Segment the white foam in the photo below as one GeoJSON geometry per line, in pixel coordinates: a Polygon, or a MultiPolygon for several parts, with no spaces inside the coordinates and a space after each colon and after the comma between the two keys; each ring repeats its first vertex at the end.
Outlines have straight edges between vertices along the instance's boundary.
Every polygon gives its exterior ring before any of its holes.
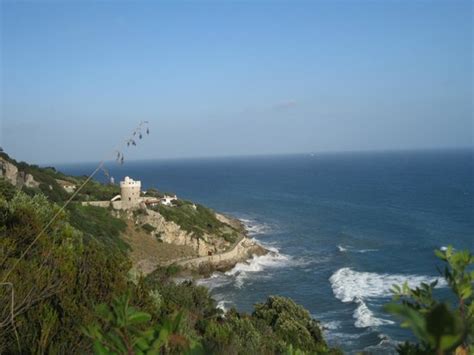
{"type": "Polygon", "coordinates": [[[335,330],[341,327],[341,322],[339,321],[330,321],[326,322],[321,322],[321,323],[323,330],[335,330]]]}
{"type": "Polygon", "coordinates": [[[438,280],[438,285],[445,285],[444,280],[434,277],[418,275],[386,274],[382,274],[366,272],[358,272],[346,267],[338,270],[331,276],[329,280],[335,297],[344,302],[355,302],[357,307],[353,314],[355,320],[355,326],[361,328],[392,324],[392,321],[385,319],[375,317],[373,313],[368,307],[365,300],[372,298],[387,297],[391,295],[391,289],[394,284],[401,285],[406,281],[410,287],[418,286],[421,282],[428,283],[438,280]]]}
{"type": "Polygon", "coordinates": [[[259,256],[254,255],[250,260],[236,264],[234,268],[224,274],[235,278],[235,285],[239,288],[243,286],[245,280],[253,273],[257,273],[262,271],[267,268],[273,268],[284,267],[288,265],[290,261],[289,257],[278,252],[278,249],[274,248],[269,248],[270,252],[265,255],[259,256]]]}
{"type": "Polygon", "coordinates": [[[390,289],[395,284],[402,285],[406,280],[411,288],[418,285],[422,282],[429,283],[438,280],[440,285],[444,285],[444,280],[435,277],[416,275],[388,274],[382,274],[366,272],[358,272],[346,267],[336,271],[329,279],[334,295],[343,302],[351,302],[357,299],[362,299],[370,297],[385,297],[391,295],[390,289]]]}
{"type": "Polygon", "coordinates": [[[264,235],[269,233],[271,231],[271,227],[268,224],[264,223],[260,223],[254,220],[250,219],[240,219],[240,220],[244,225],[245,228],[247,232],[250,236],[264,235]]]}
{"type": "Polygon", "coordinates": [[[347,250],[348,249],[342,246],[343,245],[338,245],[337,247],[340,252],[346,252],[347,250]]]}
{"type": "Polygon", "coordinates": [[[226,304],[230,305],[231,304],[233,303],[228,301],[222,300],[221,300],[217,302],[216,307],[217,308],[221,309],[224,313],[228,311],[228,307],[227,309],[226,304]]]}
{"type": "Polygon", "coordinates": [[[349,252],[360,253],[375,252],[379,250],[377,249],[354,249],[353,247],[349,246],[338,245],[337,247],[340,252],[349,252]]]}
{"type": "Polygon", "coordinates": [[[197,285],[204,286],[210,290],[224,286],[232,282],[232,280],[226,277],[225,276],[224,274],[220,273],[213,273],[209,278],[203,279],[198,279],[196,282],[197,285]]]}
{"type": "Polygon", "coordinates": [[[358,306],[354,312],[352,317],[356,319],[354,324],[356,327],[361,328],[391,324],[395,322],[388,320],[384,319],[375,317],[373,313],[361,299],[357,299],[358,306]]]}

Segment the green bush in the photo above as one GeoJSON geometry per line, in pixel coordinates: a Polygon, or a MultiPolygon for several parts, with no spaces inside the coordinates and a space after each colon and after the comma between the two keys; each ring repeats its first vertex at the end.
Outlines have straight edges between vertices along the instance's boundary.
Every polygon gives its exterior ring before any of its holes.
{"type": "MultiPolygon", "coordinates": [[[[130,266],[129,262],[120,254],[113,255],[101,245],[93,242],[84,243],[82,238],[83,234],[68,223],[67,214],[63,213],[34,244],[32,243],[46,224],[57,211],[59,206],[49,203],[44,195],[29,196],[19,192],[9,201],[0,196],[0,279],[5,279],[13,285],[15,294],[14,313],[14,322],[7,323],[0,331],[0,353],[19,353],[20,349],[15,340],[17,334],[21,334],[21,351],[27,353],[70,353],[72,348],[77,353],[86,353],[90,347],[90,343],[77,331],[80,324],[88,324],[94,317],[92,305],[101,302],[108,302],[113,298],[115,293],[124,292],[127,286],[125,275],[130,266]],[[23,259],[18,259],[30,244],[32,247],[23,259]]],[[[0,287],[0,316],[2,320],[10,319],[11,291],[8,287],[0,287]]]]}
{"type": "Polygon", "coordinates": [[[102,244],[108,248],[117,249],[123,252],[125,252],[131,248],[120,236],[126,229],[126,224],[122,219],[113,217],[108,209],[95,206],[83,206],[76,203],[71,205],[69,209],[70,219],[70,223],[76,228],[83,232],[87,241],[92,239],[102,244]]]}
{"type": "Polygon", "coordinates": [[[151,233],[150,234],[156,230],[156,227],[153,226],[147,223],[141,226],[143,230],[144,229],[147,233],[151,233]]]}
{"type": "Polygon", "coordinates": [[[456,352],[456,354],[469,354],[469,349],[473,350],[474,336],[474,311],[473,294],[474,272],[473,268],[474,262],[474,256],[468,250],[456,252],[451,246],[444,251],[436,250],[436,255],[446,264],[442,273],[456,300],[456,304],[453,310],[451,303],[438,300],[433,297],[433,291],[438,281],[429,284],[423,283],[412,290],[406,282],[403,286],[393,285],[393,302],[386,306],[386,310],[402,320],[402,327],[410,328],[419,341],[418,345],[407,342],[398,347],[398,353],[403,354],[448,354],[456,352]]]}

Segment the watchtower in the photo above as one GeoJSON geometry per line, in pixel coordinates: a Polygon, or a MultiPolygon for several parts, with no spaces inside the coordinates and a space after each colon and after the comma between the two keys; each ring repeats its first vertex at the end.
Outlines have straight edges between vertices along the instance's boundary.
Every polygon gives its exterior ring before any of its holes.
{"type": "Polygon", "coordinates": [[[124,180],[120,182],[121,194],[121,205],[122,209],[128,209],[138,207],[140,202],[141,185],[141,181],[135,181],[127,176],[124,180]]]}

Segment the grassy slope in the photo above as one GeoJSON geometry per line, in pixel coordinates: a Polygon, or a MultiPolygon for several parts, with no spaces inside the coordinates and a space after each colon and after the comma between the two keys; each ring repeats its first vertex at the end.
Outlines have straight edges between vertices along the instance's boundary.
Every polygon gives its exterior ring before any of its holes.
{"type": "Polygon", "coordinates": [[[223,223],[217,219],[214,212],[210,209],[196,203],[196,208],[193,207],[193,203],[185,200],[177,200],[174,206],[158,205],[152,208],[157,211],[168,221],[173,221],[184,230],[195,235],[197,237],[202,238],[206,234],[213,235],[222,238],[231,243],[235,242],[237,239],[240,231],[228,225],[223,223]]]}

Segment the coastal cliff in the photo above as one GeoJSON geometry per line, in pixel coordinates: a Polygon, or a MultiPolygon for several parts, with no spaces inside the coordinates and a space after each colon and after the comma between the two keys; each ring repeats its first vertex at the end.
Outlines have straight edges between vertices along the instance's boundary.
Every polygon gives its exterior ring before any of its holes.
{"type": "MultiPolygon", "coordinates": [[[[131,336],[126,338],[141,346],[129,353],[141,353],[152,345],[162,354],[191,353],[273,354],[294,353],[340,354],[339,350],[329,347],[323,338],[320,326],[304,308],[283,297],[269,297],[267,301],[256,305],[253,314],[238,313],[235,309],[224,314],[205,288],[191,281],[177,282],[177,272],[184,267],[196,270],[231,267],[236,262],[265,251],[247,236],[240,221],[187,201],[177,201],[175,206],[158,206],[154,209],[141,208],[133,211],[119,211],[108,208],[83,205],[82,201],[109,199],[117,192],[115,187],[92,182],[85,186],[61,214],[57,215],[58,209],[70,195],[56,180],[68,181],[68,185],[80,186],[86,178],[66,176],[51,168],[45,169],[7,160],[8,164],[3,163],[0,183],[0,278],[5,281],[0,289],[0,353],[67,353],[71,354],[110,353],[116,348],[106,341],[110,339],[121,344],[124,332],[131,336]],[[19,171],[28,172],[39,185],[18,184],[19,171]],[[44,229],[53,216],[57,216],[55,223],[44,229]],[[14,303],[12,297],[11,284],[14,288],[14,303]],[[122,315],[126,315],[125,326],[122,315]]],[[[127,353],[124,349],[113,353],[127,353]]]]}
{"type": "MultiPolygon", "coordinates": [[[[262,255],[269,252],[253,239],[248,238],[244,227],[239,220],[219,214],[209,210],[220,224],[218,230],[231,229],[236,232],[235,240],[227,240],[217,233],[210,231],[197,235],[193,232],[185,229],[175,221],[167,219],[158,212],[147,208],[127,214],[119,212],[114,212],[117,217],[128,219],[132,228],[128,228],[123,234],[123,238],[131,247],[130,255],[133,261],[135,270],[144,274],[148,274],[158,267],[175,264],[183,268],[207,274],[215,270],[221,271],[230,269],[238,263],[243,262],[255,255],[262,255]]],[[[194,213],[193,209],[189,209],[188,213],[194,213]]]]}

